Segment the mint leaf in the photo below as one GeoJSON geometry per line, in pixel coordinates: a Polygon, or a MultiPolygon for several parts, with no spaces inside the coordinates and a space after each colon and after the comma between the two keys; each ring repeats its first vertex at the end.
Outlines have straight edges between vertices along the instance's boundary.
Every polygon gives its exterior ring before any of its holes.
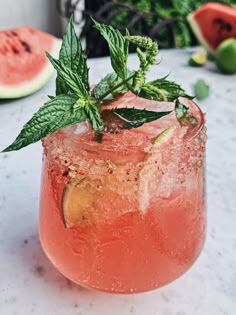
{"type": "Polygon", "coordinates": [[[127,77],[127,69],[128,51],[129,43],[125,36],[123,36],[119,30],[115,29],[111,26],[101,24],[93,20],[95,28],[100,31],[101,34],[107,42],[109,47],[111,62],[113,68],[115,72],[121,79],[125,80],[127,77]]]}
{"type": "Polygon", "coordinates": [[[165,78],[162,78],[151,81],[146,83],[142,86],[140,91],[138,95],[141,97],[153,100],[160,101],[173,101],[180,96],[185,96],[191,98],[191,97],[187,95],[180,85],[172,81],[170,81],[166,80],[166,76],[165,78]]]}
{"type": "Polygon", "coordinates": [[[87,116],[91,123],[94,130],[97,131],[101,130],[103,126],[103,123],[100,115],[100,111],[101,107],[100,107],[93,103],[94,104],[86,104],[84,108],[85,112],[86,112],[87,116]]]}
{"type": "Polygon", "coordinates": [[[33,117],[24,125],[22,130],[14,142],[2,152],[6,152],[20,149],[32,143],[36,142],[41,139],[47,135],[52,133],[58,129],[62,128],[71,124],[84,120],[88,118],[86,113],[84,109],[75,105],[78,100],[76,96],[70,95],[60,95],[45,103],[33,117]]]}
{"type": "Polygon", "coordinates": [[[75,73],[73,73],[71,69],[67,67],[59,60],[54,59],[49,53],[45,53],[50,61],[55,69],[56,69],[59,75],[63,78],[64,82],[72,92],[74,92],[78,97],[85,98],[89,98],[89,95],[87,90],[80,77],[75,73]]]}
{"type": "MultiPolygon", "coordinates": [[[[101,80],[95,87],[92,91],[92,96],[94,96],[97,100],[101,99],[109,101],[113,100],[113,96],[112,91],[114,87],[121,83],[123,83],[123,80],[117,76],[115,72],[113,72],[108,74],[103,78],[101,80]],[[102,96],[105,95],[105,97],[102,96]]],[[[125,86],[124,91],[127,91],[127,89],[125,86]]]]}
{"type": "Polygon", "coordinates": [[[178,98],[175,103],[175,111],[177,119],[179,120],[185,117],[189,110],[189,108],[180,102],[178,98]]]}
{"type": "Polygon", "coordinates": [[[102,100],[104,104],[105,103],[109,103],[115,99],[128,91],[127,83],[132,85],[132,77],[134,76],[135,72],[136,71],[133,71],[127,70],[128,76],[127,80],[124,81],[115,74],[117,73],[113,72],[108,74],[103,78],[101,80],[95,87],[92,92],[92,96],[93,96],[98,100],[102,100]]]}
{"type": "MultiPolygon", "coordinates": [[[[73,17],[72,15],[67,26],[66,31],[63,37],[62,45],[59,56],[59,60],[67,67],[79,76],[83,83],[87,91],[89,91],[88,69],[87,62],[87,58],[82,48],[80,40],[76,35],[74,27],[73,17]]],[[[65,83],[62,76],[58,75],[56,82],[56,95],[63,94],[68,94],[68,87],[65,83]]]]}
{"type": "Polygon", "coordinates": [[[209,85],[203,80],[201,79],[197,81],[194,85],[194,92],[197,99],[198,100],[202,100],[208,97],[210,92],[210,90],[209,85]]]}
{"type": "Polygon", "coordinates": [[[94,138],[96,142],[101,143],[102,143],[103,137],[103,132],[101,131],[95,131],[95,138],[94,138]]]}
{"type": "Polygon", "coordinates": [[[120,118],[121,120],[131,128],[135,128],[139,127],[145,123],[151,122],[171,113],[171,111],[161,112],[149,111],[144,109],[130,108],[116,108],[114,109],[102,111],[104,112],[109,111],[120,118]]]}
{"type": "Polygon", "coordinates": [[[193,115],[187,106],[186,106],[179,101],[179,99],[176,99],[175,104],[175,109],[176,117],[179,122],[181,126],[192,126],[196,125],[197,121],[197,118],[194,116],[193,115]]]}

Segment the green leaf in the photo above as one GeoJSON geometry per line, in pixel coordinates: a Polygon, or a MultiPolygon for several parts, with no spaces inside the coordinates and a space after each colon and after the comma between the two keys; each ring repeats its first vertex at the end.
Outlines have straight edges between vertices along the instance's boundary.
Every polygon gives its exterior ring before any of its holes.
{"type": "Polygon", "coordinates": [[[71,95],[60,95],[51,100],[47,102],[40,108],[38,112],[34,114],[32,118],[24,125],[22,130],[14,142],[2,152],[6,152],[20,149],[43,138],[47,135],[52,133],[58,129],[62,128],[74,123],[84,120],[88,118],[86,113],[84,109],[79,106],[74,106],[78,101],[78,97],[71,95]]]}
{"type": "Polygon", "coordinates": [[[117,116],[121,119],[131,128],[135,128],[139,127],[145,123],[151,122],[171,113],[171,111],[161,112],[149,111],[144,109],[130,108],[116,108],[110,110],[113,114],[117,116]]]}
{"type": "Polygon", "coordinates": [[[127,77],[127,69],[128,51],[129,43],[125,36],[123,36],[119,30],[113,28],[112,26],[101,24],[93,20],[95,28],[100,31],[101,34],[107,42],[109,47],[111,62],[113,68],[115,72],[121,79],[125,80],[127,77]]]}
{"type": "Polygon", "coordinates": [[[197,119],[191,112],[188,107],[183,104],[178,100],[180,99],[176,99],[175,104],[175,109],[176,117],[179,122],[181,126],[192,126],[196,125],[197,121],[197,119]]]}
{"type": "Polygon", "coordinates": [[[175,103],[175,111],[177,119],[179,120],[185,117],[189,110],[189,108],[180,102],[178,98],[175,103]]]}
{"type": "Polygon", "coordinates": [[[102,129],[103,125],[103,123],[100,115],[100,111],[101,107],[100,107],[93,103],[94,104],[86,104],[85,108],[84,108],[87,115],[89,119],[92,124],[93,129],[96,131],[98,131],[102,129]]]}
{"type": "Polygon", "coordinates": [[[128,79],[125,81],[118,77],[115,72],[110,73],[108,74],[103,78],[101,80],[95,87],[92,92],[92,96],[93,96],[98,100],[102,100],[104,104],[105,103],[108,103],[112,101],[121,95],[127,92],[128,90],[127,83],[132,85],[132,77],[134,76],[135,72],[136,71],[133,71],[127,70],[128,74],[128,79]]]}
{"type": "Polygon", "coordinates": [[[180,96],[184,96],[190,98],[181,87],[180,85],[172,81],[167,81],[165,76],[164,78],[154,80],[146,83],[142,86],[140,91],[138,95],[141,97],[153,100],[160,101],[173,101],[180,96]]]}
{"type": "Polygon", "coordinates": [[[105,96],[109,99],[111,99],[113,98],[111,92],[114,87],[115,86],[120,83],[123,82],[116,74],[117,73],[113,72],[108,74],[103,78],[102,78],[100,82],[96,85],[92,91],[92,96],[94,96],[97,100],[101,99],[103,95],[107,95],[105,96]]]}
{"type": "MultiPolygon", "coordinates": [[[[89,91],[88,69],[87,62],[87,58],[82,48],[80,40],[77,36],[74,28],[73,15],[70,19],[63,38],[62,45],[59,56],[59,60],[66,66],[80,77],[87,91],[89,91]]],[[[65,83],[62,77],[59,74],[56,81],[56,95],[63,94],[68,94],[68,87],[65,83]]]]}
{"type": "Polygon", "coordinates": [[[194,91],[195,95],[198,100],[202,100],[208,97],[210,92],[210,90],[209,85],[203,80],[201,79],[197,81],[194,85],[194,91]]]}
{"type": "Polygon", "coordinates": [[[78,97],[85,98],[89,98],[89,95],[87,90],[80,77],[69,68],[67,67],[59,60],[54,59],[49,53],[46,53],[48,58],[52,64],[54,68],[55,68],[60,76],[71,91],[75,93],[78,97]]]}
{"type": "Polygon", "coordinates": [[[99,131],[95,131],[95,141],[99,143],[102,143],[103,137],[103,132],[98,130],[99,131]]]}

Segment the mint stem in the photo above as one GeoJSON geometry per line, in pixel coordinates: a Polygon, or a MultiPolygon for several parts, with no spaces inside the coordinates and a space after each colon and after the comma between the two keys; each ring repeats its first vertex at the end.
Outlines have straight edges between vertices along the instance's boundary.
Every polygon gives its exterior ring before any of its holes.
{"type": "Polygon", "coordinates": [[[127,78],[126,80],[122,81],[111,89],[105,93],[96,100],[101,101],[107,96],[116,90],[124,84],[126,83],[135,76],[135,72],[134,74],[127,78]]]}

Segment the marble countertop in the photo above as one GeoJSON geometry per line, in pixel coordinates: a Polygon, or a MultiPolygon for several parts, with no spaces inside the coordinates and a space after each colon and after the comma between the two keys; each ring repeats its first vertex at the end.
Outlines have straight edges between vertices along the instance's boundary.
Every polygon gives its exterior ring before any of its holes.
{"type": "MultiPolygon", "coordinates": [[[[171,72],[170,79],[178,80],[189,93],[193,93],[192,86],[197,79],[205,79],[210,86],[211,92],[210,97],[199,104],[207,114],[208,137],[207,154],[207,188],[208,210],[208,229],[206,242],[202,254],[192,268],[178,280],[160,289],[146,293],[133,295],[112,295],[83,289],[69,281],[56,271],[43,252],[39,242],[37,229],[38,219],[38,207],[41,165],[41,149],[40,142],[17,152],[0,154],[0,315],[9,315],[122,315],[236,315],[236,309],[236,119],[236,76],[227,76],[218,73],[213,63],[208,63],[206,68],[192,68],[187,65],[189,50],[163,50],[160,55],[163,62],[152,71],[150,78],[163,76],[171,72]]],[[[44,88],[35,94],[24,99],[0,102],[0,148],[2,149],[13,141],[22,126],[46,99],[46,95],[54,93],[54,82],[52,79],[44,88]]],[[[89,61],[91,70],[91,82],[96,82],[111,69],[107,57],[89,61]]],[[[131,55],[131,65],[137,64],[137,60],[131,55]]]]}

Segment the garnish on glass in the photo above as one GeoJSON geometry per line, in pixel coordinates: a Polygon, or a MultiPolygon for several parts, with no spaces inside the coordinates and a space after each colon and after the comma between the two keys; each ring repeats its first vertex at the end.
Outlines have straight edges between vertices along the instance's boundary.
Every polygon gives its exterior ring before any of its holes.
{"type": "Polygon", "coordinates": [[[173,111],[156,112],[143,109],[131,108],[118,108],[108,109],[101,111],[103,105],[109,104],[117,98],[129,91],[142,98],[158,101],[175,101],[175,106],[176,116],[181,125],[188,123],[195,124],[195,118],[189,113],[189,109],[181,103],[178,97],[183,96],[191,99],[193,97],[188,96],[178,83],[167,80],[167,77],[157,79],[147,82],[147,75],[149,68],[157,63],[158,49],[157,43],[150,38],[146,37],[130,35],[128,31],[123,35],[120,31],[110,26],[99,23],[93,20],[94,26],[106,40],[110,51],[110,58],[113,72],[106,75],[94,88],[90,89],[89,74],[86,55],[82,48],[81,43],[75,32],[74,27],[73,18],[71,17],[64,35],[58,61],[47,52],[47,56],[57,72],[56,87],[56,96],[49,96],[49,100],[41,107],[25,125],[18,136],[12,144],[2,151],[4,152],[18,150],[41,139],[57,130],[72,124],[86,120],[90,121],[95,133],[95,141],[101,142],[103,133],[114,131],[110,127],[109,120],[117,119],[120,129],[136,128],[146,123],[151,122],[171,113],[173,111]],[[136,52],[139,59],[139,66],[138,70],[130,70],[128,67],[128,61],[129,43],[136,46],[136,52]]]}

